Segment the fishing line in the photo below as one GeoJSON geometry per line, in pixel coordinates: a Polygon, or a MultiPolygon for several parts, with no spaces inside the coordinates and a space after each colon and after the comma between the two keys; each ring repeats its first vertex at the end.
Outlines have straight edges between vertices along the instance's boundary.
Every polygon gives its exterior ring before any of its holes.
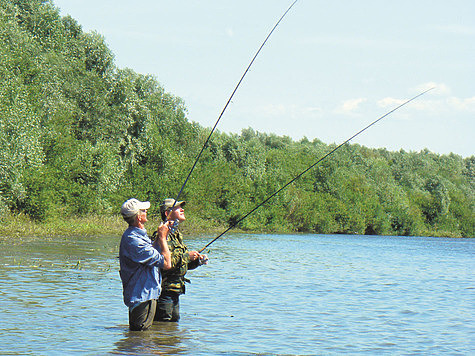
{"type": "Polygon", "coordinates": [[[246,214],[235,222],[223,232],[212,240],[204,247],[197,252],[201,253],[208,247],[222,236],[229,231],[259,208],[284,189],[296,180],[306,173],[315,166],[338,150],[344,145],[359,135],[378,122],[403,106],[407,104],[431,90],[435,88],[433,87],[407,100],[398,106],[377,119],[362,129],[329,152],[322,157],[291,180],[272,194],[265,199],[259,204],[246,214]]]}
{"type": "Polygon", "coordinates": [[[295,4],[299,0],[295,0],[284,13],[277,22],[264,40],[247,67],[233,91],[221,112],[217,120],[207,138],[195,160],[193,165],[188,174],[183,184],[178,193],[172,208],[174,207],[180,196],[199,160],[208,143],[220,120],[226,110],[238,88],[252,65],[262,49],[274,31],[286,15],[295,4]]]}

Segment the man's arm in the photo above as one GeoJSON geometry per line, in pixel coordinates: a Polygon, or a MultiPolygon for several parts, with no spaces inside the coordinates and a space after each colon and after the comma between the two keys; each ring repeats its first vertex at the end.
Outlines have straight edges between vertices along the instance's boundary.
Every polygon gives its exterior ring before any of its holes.
{"type": "Polygon", "coordinates": [[[191,251],[187,252],[189,259],[188,265],[188,269],[190,270],[194,269],[203,264],[207,264],[208,259],[209,258],[205,255],[200,254],[198,251],[191,251]]]}
{"type": "Polygon", "coordinates": [[[172,267],[171,262],[171,255],[168,246],[167,241],[167,237],[169,230],[168,226],[169,222],[164,222],[166,223],[161,223],[157,231],[157,238],[155,242],[159,248],[164,258],[164,263],[162,269],[167,270],[171,268],[172,267]]]}

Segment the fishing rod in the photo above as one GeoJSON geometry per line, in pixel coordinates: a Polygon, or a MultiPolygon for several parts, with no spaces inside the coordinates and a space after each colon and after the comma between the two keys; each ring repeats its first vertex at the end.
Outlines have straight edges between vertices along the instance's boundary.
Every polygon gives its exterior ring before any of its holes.
{"type": "Polygon", "coordinates": [[[218,118],[201,149],[194,162],[175,200],[172,207],[173,208],[178,201],[180,196],[199,160],[208,143],[220,120],[223,115],[244,78],[257,57],[264,46],[274,31],[286,15],[288,13],[298,0],[295,0],[284,13],[276,23],[263,42],[257,51],[244,72],[225,105],[220,114],[218,118]]]}
{"type": "Polygon", "coordinates": [[[435,88],[433,87],[407,100],[398,106],[377,119],[362,129],[339,145],[326,154],[318,160],[296,176],[272,194],[265,199],[259,204],[246,214],[242,217],[236,221],[229,227],[219,235],[212,240],[198,252],[201,253],[213,243],[229,231],[263,205],[280,192],[322,161],[331,155],[339,149],[344,145],[359,135],[378,122],[403,106],[407,104],[431,90],[435,88]]]}
{"type": "MultiPolygon", "coordinates": [[[[226,110],[244,78],[248,72],[255,60],[270,37],[274,31],[283,19],[295,4],[299,0],[295,0],[288,8],[283,14],[280,18],[275,24],[269,33],[256,52],[237,84],[231,94],[220,114],[212,129],[204,143],[193,164],[188,174],[175,199],[171,208],[169,209],[173,209],[178,201],[188,181],[198,162],[210,139],[223,115],[226,110]]],[[[179,220],[175,220],[169,228],[172,234],[177,228],[179,224],[179,220]]]]}

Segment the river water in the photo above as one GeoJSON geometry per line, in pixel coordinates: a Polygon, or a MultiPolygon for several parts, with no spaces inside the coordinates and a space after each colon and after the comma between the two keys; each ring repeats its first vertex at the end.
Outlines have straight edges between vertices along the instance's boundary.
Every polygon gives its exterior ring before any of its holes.
{"type": "MultiPolygon", "coordinates": [[[[475,308],[474,239],[462,239],[329,235],[271,235],[229,234],[215,242],[209,251],[210,263],[188,273],[192,283],[187,285],[187,293],[180,298],[181,318],[179,323],[158,323],[146,332],[129,332],[127,310],[122,301],[122,291],[118,271],[118,237],[10,239],[0,241],[0,355],[63,355],[67,354],[106,355],[247,355],[251,354],[268,355],[466,355],[475,354],[475,308]]],[[[209,241],[210,237],[191,237],[186,241],[190,248],[199,249],[209,241]]]]}

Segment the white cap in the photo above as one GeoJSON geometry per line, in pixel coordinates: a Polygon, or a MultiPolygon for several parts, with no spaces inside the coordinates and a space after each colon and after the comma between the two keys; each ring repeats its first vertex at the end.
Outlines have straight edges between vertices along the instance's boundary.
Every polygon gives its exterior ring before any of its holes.
{"type": "Polygon", "coordinates": [[[121,212],[122,216],[126,218],[131,217],[135,215],[140,211],[138,210],[146,210],[150,208],[150,202],[146,201],[147,202],[142,202],[134,198],[132,198],[123,203],[123,204],[121,208],[121,212]]]}

